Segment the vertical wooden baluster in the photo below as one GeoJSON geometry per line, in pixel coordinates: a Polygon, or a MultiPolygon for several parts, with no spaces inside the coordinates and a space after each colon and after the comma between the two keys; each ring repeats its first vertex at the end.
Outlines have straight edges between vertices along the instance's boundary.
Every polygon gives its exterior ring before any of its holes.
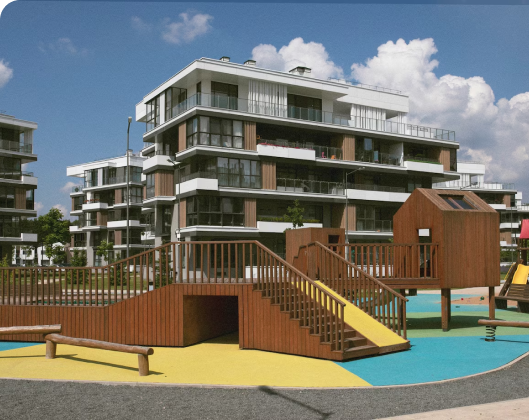
{"type": "Polygon", "coordinates": [[[231,243],[229,243],[227,244],[228,252],[227,251],[228,259],[228,264],[227,269],[228,273],[227,275],[228,279],[228,283],[231,283],[232,281],[232,275],[233,275],[231,267],[232,265],[231,260],[232,262],[231,255],[231,243]]]}
{"type": "Polygon", "coordinates": [[[403,327],[403,338],[407,339],[407,329],[406,310],[406,302],[404,299],[402,302],[402,308],[401,312],[403,327]]]}
{"type": "Polygon", "coordinates": [[[139,278],[140,276],[139,283],[139,290],[140,294],[143,294],[144,280],[144,268],[145,270],[144,264],[145,258],[145,254],[143,254],[143,255],[139,257],[139,278]]]}
{"type": "Polygon", "coordinates": [[[235,268],[234,266],[235,272],[235,283],[238,283],[239,276],[238,255],[238,244],[236,241],[234,244],[235,263],[235,268]]]}
{"type": "Polygon", "coordinates": [[[392,295],[391,300],[391,307],[392,311],[391,318],[391,329],[394,331],[396,331],[395,320],[395,297],[396,296],[392,295]]]}

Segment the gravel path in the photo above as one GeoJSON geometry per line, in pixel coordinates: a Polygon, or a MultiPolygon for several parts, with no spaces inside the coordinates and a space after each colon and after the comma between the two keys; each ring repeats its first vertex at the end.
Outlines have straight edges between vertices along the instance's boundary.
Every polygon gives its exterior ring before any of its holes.
{"type": "Polygon", "coordinates": [[[34,419],[41,418],[70,419],[75,418],[102,419],[125,418],[129,419],[152,418],[246,419],[251,418],[276,419],[371,419],[528,397],[529,393],[529,356],[509,367],[495,372],[466,379],[437,384],[391,388],[340,390],[286,390],[263,387],[256,389],[198,388],[88,384],[30,381],[20,380],[0,380],[0,419],[34,419]]]}

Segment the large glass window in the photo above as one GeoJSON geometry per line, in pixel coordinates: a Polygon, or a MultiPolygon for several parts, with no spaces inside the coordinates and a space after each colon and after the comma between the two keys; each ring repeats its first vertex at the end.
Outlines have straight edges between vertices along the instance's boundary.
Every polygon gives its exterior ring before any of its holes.
{"type": "Polygon", "coordinates": [[[98,186],[98,171],[97,169],[93,169],[91,170],[87,170],[85,171],[84,184],[85,188],[98,186]]]}
{"type": "Polygon", "coordinates": [[[20,237],[21,233],[20,224],[20,216],[11,216],[5,215],[7,216],[0,216],[0,237],[20,237]]]}
{"type": "Polygon", "coordinates": [[[96,226],[97,220],[97,213],[95,212],[87,212],[85,215],[85,226],[96,226]]]}
{"type": "Polygon", "coordinates": [[[130,241],[128,241],[127,236],[127,232],[126,230],[122,230],[122,245],[126,245],[127,243],[132,244],[141,244],[141,233],[142,231],[138,229],[130,229],[129,232],[130,237],[130,241]]]}
{"type": "Polygon", "coordinates": [[[22,175],[21,168],[21,160],[19,159],[7,157],[0,157],[0,178],[7,179],[13,179],[20,180],[22,175]]]}
{"type": "Polygon", "coordinates": [[[287,94],[288,112],[288,118],[296,118],[305,120],[316,121],[322,121],[322,99],[291,94],[287,94]]]}
{"type": "Polygon", "coordinates": [[[221,147],[238,148],[243,149],[243,125],[242,121],[221,119],[203,116],[198,116],[187,121],[186,131],[187,139],[187,148],[199,145],[205,145],[221,147]]]}
{"type": "Polygon", "coordinates": [[[150,131],[156,127],[160,124],[160,98],[158,95],[157,97],[148,102],[146,106],[146,131],[150,131]]]}
{"type": "Polygon", "coordinates": [[[185,89],[175,87],[171,87],[165,91],[165,120],[167,121],[172,118],[178,115],[185,110],[184,104],[182,104],[187,98],[187,90],[185,89]]]}
{"type": "Polygon", "coordinates": [[[152,173],[146,175],[146,197],[147,199],[152,198],[155,196],[155,175],[156,174],[152,173]]]}
{"type": "Polygon", "coordinates": [[[394,208],[377,207],[369,205],[356,205],[356,231],[367,231],[388,232],[392,231],[392,219],[395,212],[394,208]]]}
{"type": "Polygon", "coordinates": [[[248,188],[252,188],[261,189],[261,165],[259,161],[254,161],[243,159],[219,158],[217,160],[217,174],[219,185],[225,187],[248,188]]]}
{"type": "Polygon", "coordinates": [[[164,206],[162,212],[162,233],[163,235],[167,235],[171,233],[171,229],[173,210],[172,206],[164,206]]]}
{"type": "Polygon", "coordinates": [[[86,235],[83,233],[79,233],[81,234],[74,234],[74,247],[85,247],[86,245],[86,235]]]}
{"type": "Polygon", "coordinates": [[[73,211],[82,210],[82,206],[84,202],[85,198],[85,196],[78,196],[73,198],[73,211]]]}
{"type": "Polygon", "coordinates": [[[205,196],[187,198],[186,212],[187,220],[187,226],[201,225],[214,226],[244,226],[244,200],[240,198],[205,196]]]}
{"type": "Polygon", "coordinates": [[[238,110],[238,86],[236,85],[229,84],[211,81],[212,101],[212,106],[217,107],[238,110]]]}
{"type": "Polygon", "coordinates": [[[28,190],[26,190],[26,209],[29,210],[34,210],[34,190],[32,189],[28,190]]]}
{"type": "Polygon", "coordinates": [[[3,208],[15,208],[15,188],[13,187],[0,187],[0,207],[3,208]]]}

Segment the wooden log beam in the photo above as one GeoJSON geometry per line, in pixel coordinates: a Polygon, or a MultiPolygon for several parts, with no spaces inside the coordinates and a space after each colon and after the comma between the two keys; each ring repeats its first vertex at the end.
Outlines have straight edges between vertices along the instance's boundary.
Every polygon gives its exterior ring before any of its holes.
{"type": "Polygon", "coordinates": [[[529,328],[529,322],[513,321],[494,320],[490,320],[482,319],[483,320],[478,320],[478,324],[480,325],[489,326],[495,326],[512,327],[529,328]]]}
{"type": "Polygon", "coordinates": [[[0,335],[23,334],[43,334],[60,333],[62,330],[62,326],[59,324],[55,325],[46,325],[24,326],[0,327],[0,335]]]}
{"type": "Polygon", "coordinates": [[[46,342],[46,358],[51,359],[55,358],[56,354],[56,344],[63,344],[106,350],[129,353],[138,354],[138,358],[139,376],[147,376],[149,373],[149,365],[148,356],[154,354],[154,349],[149,347],[127,345],[102,341],[80,338],[76,338],[64,336],[54,333],[43,336],[46,342]]]}

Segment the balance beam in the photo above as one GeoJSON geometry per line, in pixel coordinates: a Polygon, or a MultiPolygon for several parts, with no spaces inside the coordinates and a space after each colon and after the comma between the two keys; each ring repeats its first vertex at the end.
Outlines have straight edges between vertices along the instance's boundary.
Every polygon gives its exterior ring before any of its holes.
{"type": "Polygon", "coordinates": [[[62,326],[59,324],[55,325],[47,325],[25,326],[1,327],[0,330],[0,335],[25,334],[41,334],[60,333],[62,330],[62,326]]]}
{"type": "Polygon", "coordinates": [[[46,343],[46,359],[54,359],[56,356],[56,350],[57,344],[64,344],[113,351],[138,354],[138,358],[139,376],[147,376],[149,373],[149,363],[148,356],[154,354],[154,349],[149,347],[127,345],[89,339],[69,337],[54,333],[51,333],[44,336],[46,343]]]}
{"type": "Polygon", "coordinates": [[[529,328],[529,322],[511,321],[493,320],[489,320],[481,319],[483,320],[478,320],[478,324],[481,325],[498,327],[496,326],[512,327],[529,328]]]}

